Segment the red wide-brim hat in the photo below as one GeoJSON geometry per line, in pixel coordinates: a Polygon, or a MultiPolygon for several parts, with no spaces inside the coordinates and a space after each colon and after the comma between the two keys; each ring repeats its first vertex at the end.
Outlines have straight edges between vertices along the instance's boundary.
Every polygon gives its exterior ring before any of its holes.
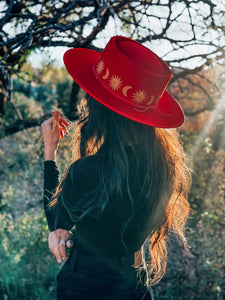
{"type": "Polygon", "coordinates": [[[184,114],[180,106],[174,98],[166,91],[166,87],[172,75],[172,73],[166,63],[153,52],[138,42],[134,40],[121,36],[113,36],[110,40],[103,51],[100,53],[89,49],[77,48],[68,50],[64,55],[64,63],[69,73],[76,82],[90,95],[95,99],[110,109],[134,121],[155,127],[168,128],[174,128],[183,124],[184,120],[184,114]]]}

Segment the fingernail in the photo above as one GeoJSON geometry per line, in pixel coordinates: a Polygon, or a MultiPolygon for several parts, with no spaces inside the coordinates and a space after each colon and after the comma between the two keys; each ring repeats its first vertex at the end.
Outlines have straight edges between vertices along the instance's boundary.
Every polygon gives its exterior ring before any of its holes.
{"type": "Polygon", "coordinates": [[[67,257],[63,257],[63,260],[67,259],[65,258],[67,257]]]}
{"type": "Polygon", "coordinates": [[[57,263],[61,263],[61,259],[56,260],[59,262],[57,263]]]}

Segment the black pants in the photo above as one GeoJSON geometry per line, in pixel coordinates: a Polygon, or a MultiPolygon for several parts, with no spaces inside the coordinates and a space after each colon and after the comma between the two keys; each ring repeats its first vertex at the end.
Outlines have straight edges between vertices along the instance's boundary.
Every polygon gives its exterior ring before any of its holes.
{"type": "Polygon", "coordinates": [[[57,299],[60,300],[151,300],[150,295],[144,286],[136,283],[138,282],[135,271],[131,265],[127,267],[126,258],[123,257],[117,258],[121,261],[120,270],[117,268],[113,268],[113,265],[107,261],[99,257],[92,255],[80,253],[77,251],[73,251],[68,260],[64,265],[57,277],[58,284],[57,289],[57,299]]]}

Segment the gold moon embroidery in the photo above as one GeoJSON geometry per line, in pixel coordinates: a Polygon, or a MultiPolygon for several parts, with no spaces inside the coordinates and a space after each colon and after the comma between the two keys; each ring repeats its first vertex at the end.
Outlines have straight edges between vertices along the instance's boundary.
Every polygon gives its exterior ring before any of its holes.
{"type": "Polygon", "coordinates": [[[102,76],[103,79],[107,79],[109,76],[109,70],[110,69],[106,68],[106,72],[104,76],[102,76]]]}
{"type": "Polygon", "coordinates": [[[153,102],[155,98],[155,97],[156,96],[152,95],[150,100],[147,104],[147,105],[151,105],[153,102]]]}
{"type": "Polygon", "coordinates": [[[123,94],[126,98],[127,96],[127,91],[130,89],[132,89],[132,86],[125,86],[122,91],[123,94]]]}

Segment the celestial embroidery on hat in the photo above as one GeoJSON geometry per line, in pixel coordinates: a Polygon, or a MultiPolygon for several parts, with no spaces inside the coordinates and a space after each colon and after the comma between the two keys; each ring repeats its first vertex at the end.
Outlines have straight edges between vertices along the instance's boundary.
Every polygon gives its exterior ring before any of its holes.
{"type": "Polygon", "coordinates": [[[104,76],[101,77],[105,80],[109,77],[109,69],[107,67],[104,75],[104,76]]]}
{"type": "Polygon", "coordinates": [[[134,87],[130,86],[124,86],[123,90],[122,91],[123,95],[126,97],[128,97],[127,93],[129,89],[132,89],[134,87]]]}
{"type": "MultiPolygon", "coordinates": [[[[108,84],[110,88],[114,91],[116,91],[122,88],[121,93],[122,91],[123,96],[128,97],[128,95],[127,94],[129,89],[133,89],[133,87],[128,85],[123,86],[123,89],[122,86],[123,82],[120,76],[118,75],[112,75],[109,80],[108,84]]],[[[136,105],[141,104],[146,100],[147,96],[146,92],[144,90],[138,89],[132,95],[131,101],[133,101],[136,105]]],[[[100,60],[97,65],[96,68],[96,72],[99,74],[101,74],[102,79],[107,80],[110,75],[110,72],[109,68],[106,67],[103,60],[100,60]],[[105,70],[105,72],[102,71],[105,70]]],[[[150,102],[149,100],[148,105],[149,105],[151,104],[149,103],[154,101],[154,96],[152,96],[150,102]]]]}
{"type": "Polygon", "coordinates": [[[104,66],[104,61],[102,60],[100,60],[97,65],[96,68],[96,70],[97,74],[101,74],[102,70],[103,72],[104,66]]]}
{"type": "Polygon", "coordinates": [[[110,83],[109,84],[110,88],[114,91],[119,89],[121,86],[122,82],[121,78],[117,75],[112,75],[110,79],[110,83]]]}
{"type": "Polygon", "coordinates": [[[155,96],[153,95],[151,95],[151,98],[149,102],[146,102],[148,103],[146,104],[151,106],[153,103],[155,99],[155,96]]]}
{"type": "Polygon", "coordinates": [[[146,98],[147,97],[145,92],[142,90],[138,90],[134,93],[133,93],[132,97],[132,101],[136,103],[137,104],[141,104],[146,98]]]}

